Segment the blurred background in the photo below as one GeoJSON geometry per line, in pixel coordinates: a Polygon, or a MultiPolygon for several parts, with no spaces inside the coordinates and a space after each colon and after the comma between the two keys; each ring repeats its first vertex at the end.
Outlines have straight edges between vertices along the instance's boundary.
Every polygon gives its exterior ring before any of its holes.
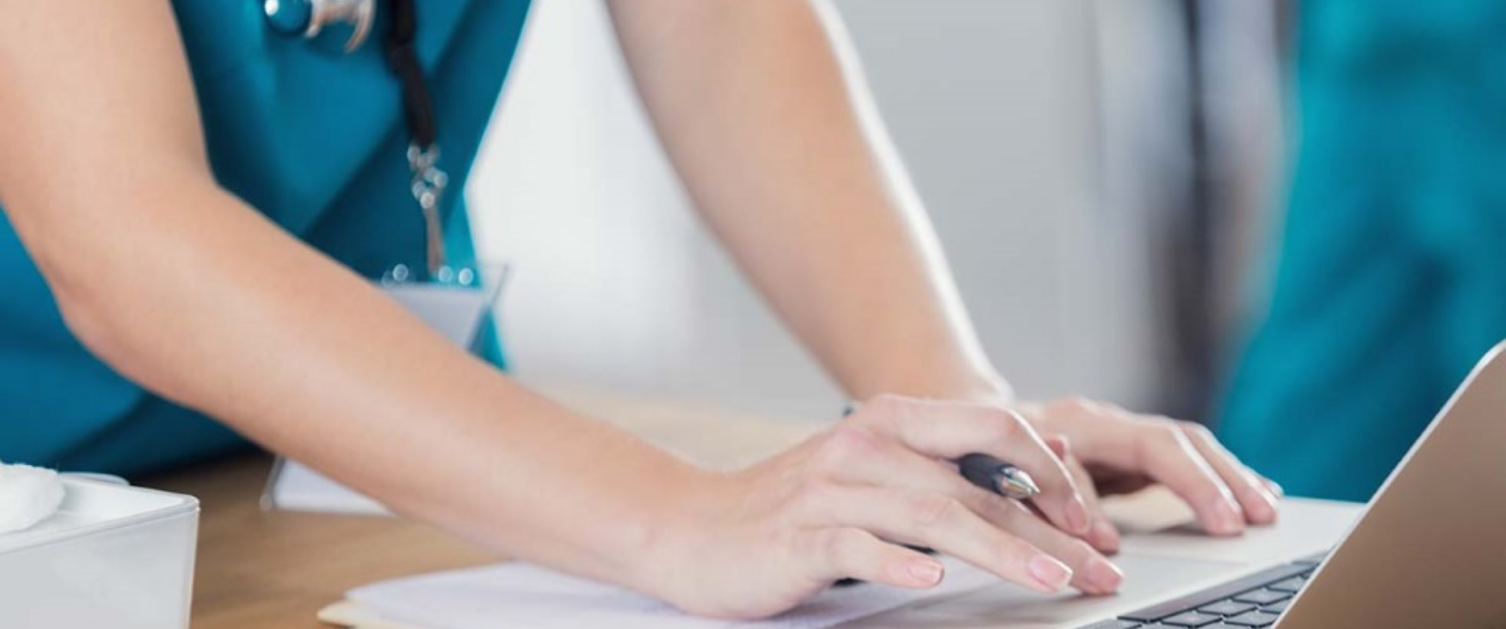
{"type": "MultiPolygon", "coordinates": [[[[1282,29],[1273,4],[1261,1],[1125,0],[837,0],[885,121],[934,221],[982,340],[997,365],[1024,397],[1039,398],[1079,393],[1146,410],[1205,420],[1259,295],[1268,256],[1257,255],[1279,219],[1286,145],[1282,29]]],[[[777,417],[836,416],[844,398],[756,297],[694,217],[632,91],[602,3],[566,0],[536,3],[524,42],[468,191],[483,257],[512,265],[501,321],[515,372],[530,383],[684,400],[777,417]]]]}

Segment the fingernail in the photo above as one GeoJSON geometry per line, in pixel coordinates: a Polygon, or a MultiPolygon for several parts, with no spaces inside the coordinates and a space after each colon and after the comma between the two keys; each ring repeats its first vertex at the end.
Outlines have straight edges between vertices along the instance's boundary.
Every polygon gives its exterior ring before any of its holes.
{"type": "Polygon", "coordinates": [[[916,560],[909,563],[907,569],[909,573],[915,580],[917,584],[926,587],[933,586],[940,582],[943,575],[943,568],[939,563],[929,560],[916,560]]]}
{"type": "Polygon", "coordinates": [[[1248,513],[1253,524],[1268,524],[1275,521],[1279,510],[1278,505],[1278,500],[1269,492],[1262,489],[1258,493],[1263,504],[1258,508],[1259,513],[1248,513]]]}
{"type": "Polygon", "coordinates": [[[1116,528],[1106,520],[1100,519],[1094,523],[1092,537],[1094,546],[1102,552],[1113,553],[1119,551],[1120,537],[1116,528]]]}
{"type": "Polygon", "coordinates": [[[1073,575],[1072,570],[1063,563],[1047,555],[1037,555],[1028,560],[1027,569],[1031,576],[1048,592],[1055,592],[1060,590],[1069,583],[1073,575]]]}
{"type": "Polygon", "coordinates": [[[1261,495],[1270,506],[1273,512],[1277,511],[1279,508],[1280,497],[1273,491],[1268,488],[1264,488],[1261,492],[1261,495]]]}
{"type": "Polygon", "coordinates": [[[1274,481],[1265,480],[1268,489],[1273,495],[1279,499],[1285,496],[1285,492],[1284,487],[1274,481]]]}
{"type": "Polygon", "coordinates": [[[1106,594],[1117,591],[1124,578],[1124,574],[1117,566],[1102,557],[1094,557],[1089,560],[1086,571],[1089,582],[1101,592],[1106,594]]]}
{"type": "Polygon", "coordinates": [[[1242,530],[1244,523],[1244,516],[1241,509],[1226,496],[1217,500],[1214,505],[1214,534],[1235,534],[1242,530]]]}

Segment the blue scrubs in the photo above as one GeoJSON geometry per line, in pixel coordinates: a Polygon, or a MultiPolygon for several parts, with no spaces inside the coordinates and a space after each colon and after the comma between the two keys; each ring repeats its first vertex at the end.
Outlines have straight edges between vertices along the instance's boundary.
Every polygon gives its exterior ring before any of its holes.
{"type": "Polygon", "coordinates": [[[1481,355],[1506,335],[1506,4],[1487,0],[1309,0],[1300,4],[1298,50],[1299,146],[1272,301],[1237,368],[1221,421],[1221,434],[1236,454],[1298,495],[1364,500],[1374,492],[1481,355]]]}
{"type": "MultiPolygon", "coordinates": [[[[375,278],[396,261],[422,262],[425,227],[408,191],[407,142],[397,84],[386,67],[381,48],[382,20],[361,50],[342,55],[338,32],[312,41],[281,36],[270,30],[258,2],[173,1],[195,84],[211,163],[218,182],[296,236],[360,273],[375,278]]],[[[148,393],[94,358],[65,327],[50,291],[6,220],[0,222],[0,445],[0,460],[128,474],[172,466],[245,447],[244,440],[219,423],[148,393]]],[[[475,261],[461,190],[510,65],[528,11],[528,0],[446,0],[419,2],[416,46],[433,96],[444,168],[452,175],[444,210],[452,263],[475,261]]]]}

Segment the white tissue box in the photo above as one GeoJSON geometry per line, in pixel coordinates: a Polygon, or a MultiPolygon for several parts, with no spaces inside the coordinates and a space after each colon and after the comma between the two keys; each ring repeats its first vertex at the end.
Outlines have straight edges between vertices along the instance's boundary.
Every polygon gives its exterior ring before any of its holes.
{"type": "Polygon", "coordinates": [[[90,480],[64,478],[66,496],[58,513],[29,530],[0,535],[0,627],[7,629],[182,629],[188,628],[199,511],[198,501],[192,497],[90,480]]]}

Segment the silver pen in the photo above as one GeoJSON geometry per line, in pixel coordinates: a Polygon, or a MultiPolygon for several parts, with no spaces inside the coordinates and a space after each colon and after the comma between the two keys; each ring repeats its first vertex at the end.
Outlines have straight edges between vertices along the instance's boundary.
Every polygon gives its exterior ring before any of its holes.
{"type": "Polygon", "coordinates": [[[1021,500],[1032,498],[1040,493],[1040,489],[1028,473],[1012,464],[987,454],[973,453],[956,460],[961,475],[970,482],[979,487],[1006,497],[1021,500]]]}
{"type": "MultiPolygon", "coordinates": [[[[955,462],[962,476],[974,485],[1005,497],[1020,500],[1030,499],[1041,493],[1039,487],[1028,473],[1012,464],[987,454],[973,453],[959,458],[955,462]]],[[[843,410],[844,417],[854,412],[860,405],[856,402],[849,402],[843,410]]]]}

